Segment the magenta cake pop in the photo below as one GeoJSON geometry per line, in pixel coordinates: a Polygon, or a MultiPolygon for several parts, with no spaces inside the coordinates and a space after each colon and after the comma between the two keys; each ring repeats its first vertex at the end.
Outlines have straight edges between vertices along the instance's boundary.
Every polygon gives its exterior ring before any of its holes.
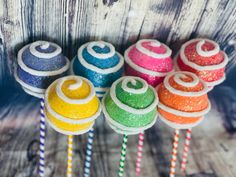
{"type": "Polygon", "coordinates": [[[140,40],[135,44],[128,48],[125,52],[125,60],[126,64],[125,67],[125,71],[127,75],[136,76],[140,77],[147,81],[150,85],[154,86],[154,87],[161,83],[166,75],[173,70],[172,58],[171,57],[172,52],[170,48],[164,44],[156,40],[152,39],[144,39],[140,40]]]}

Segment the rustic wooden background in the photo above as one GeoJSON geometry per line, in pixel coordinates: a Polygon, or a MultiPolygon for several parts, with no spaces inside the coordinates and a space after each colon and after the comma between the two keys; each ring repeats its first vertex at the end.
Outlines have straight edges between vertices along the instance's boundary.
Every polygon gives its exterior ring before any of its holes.
{"type": "MultiPolygon", "coordinates": [[[[36,176],[38,143],[39,101],[25,94],[14,80],[12,73],[17,51],[25,44],[40,39],[53,41],[61,45],[65,54],[70,58],[74,56],[79,46],[87,41],[100,39],[112,42],[121,53],[130,45],[140,38],[155,38],[168,44],[176,54],[182,43],[191,38],[202,36],[213,39],[218,42],[223,50],[228,54],[230,61],[227,67],[228,80],[220,86],[216,87],[210,96],[213,103],[213,108],[203,123],[193,131],[192,150],[190,154],[189,163],[186,175],[177,172],[177,176],[198,177],[236,177],[236,148],[236,141],[235,137],[236,129],[236,93],[235,88],[236,66],[236,0],[230,0],[105,0],[0,0],[0,177],[27,177],[36,176]]],[[[167,177],[170,157],[171,141],[173,131],[158,121],[155,127],[147,131],[143,162],[143,171],[142,176],[151,177],[167,177]]],[[[97,123],[94,147],[94,157],[91,177],[112,177],[117,175],[121,141],[121,136],[117,135],[106,125],[102,117],[97,123]]],[[[60,177],[65,176],[66,166],[66,137],[59,134],[48,127],[47,144],[47,172],[48,176],[60,177]]],[[[74,156],[74,176],[82,176],[83,163],[86,140],[86,135],[75,137],[74,156]]],[[[125,177],[134,177],[136,145],[137,141],[137,136],[130,136],[125,177]]]]}

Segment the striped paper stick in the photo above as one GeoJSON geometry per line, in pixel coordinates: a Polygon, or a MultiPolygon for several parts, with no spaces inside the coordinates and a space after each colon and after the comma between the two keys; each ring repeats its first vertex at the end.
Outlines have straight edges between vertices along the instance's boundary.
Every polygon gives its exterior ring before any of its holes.
{"type": "Polygon", "coordinates": [[[175,131],[173,146],[172,151],[171,165],[170,168],[170,172],[169,177],[175,177],[175,170],[177,157],[177,153],[179,141],[179,131],[177,128],[175,131]]]}
{"type": "Polygon", "coordinates": [[[72,177],[72,167],[73,153],[73,137],[74,136],[70,135],[68,137],[68,153],[67,157],[68,155],[67,159],[68,157],[67,162],[67,177],[72,177]]]}
{"type": "Polygon", "coordinates": [[[139,176],[141,172],[141,168],[142,154],[143,150],[144,138],[144,132],[142,132],[140,133],[139,134],[138,147],[137,152],[136,167],[136,175],[139,176]]]}
{"type": "Polygon", "coordinates": [[[121,157],[119,165],[119,170],[118,177],[122,177],[124,173],[124,169],[126,154],[127,145],[128,137],[129,136],[125,135],[124,134],[123,139],[121,153],[121,157]]]}
{"type": "Polygon", "coordinates": [[[84,177],[89,177],[90,175],[90,170],[92,157],[93,151],[93,146],[94,132],[94,128],[92,128],[88,133],[88,137],[86,149],[85,165],[84,170],[84,177]]]}
{"type": "Polygon", "coordinates": [[[40,154],[39,157],[40,155],[39,164],[39,177],[44,177],[45,171],[45,142],[46,126],[45,122],[44,107],[44,99],[42,98],[40,102],[40,147],[39,145],[40,150],[40,154]]]}
{"type": "Polygon", "coordinates": [[[181,171],[185,172],[186,168],[187,161],[189,149],[190,147],[191,136],[192,130],[190,129],[189,128],[186,132],[186,137],[185,141],[184,150],[182,158],[181,167],[181,171]]]}

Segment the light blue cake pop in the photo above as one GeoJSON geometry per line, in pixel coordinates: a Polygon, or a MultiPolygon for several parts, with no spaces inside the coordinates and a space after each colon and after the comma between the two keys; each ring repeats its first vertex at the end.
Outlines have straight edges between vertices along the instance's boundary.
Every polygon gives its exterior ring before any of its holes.
{"type": "Polygon", "coordinates": [[[61,47],[54,43],[49,42],[45,41],[37,41],[23,47],[18,53],[17,60],[17,66],[15,72],[15,76],[16,80],[20,83],[22,87],[27,93],[36,97],[42,98],[47,87],[55,80],[67,74],[70,64],[69,60],[63,55],[61,47]]]}
{"type": "Polygon", "coordinates": [[[82,76],[88,79],[94,84],[96,92],[99,97],[102,97],[105,93],[107,89],[109,89],[113,82],[122,76],[123,72],[124,59],[123,58],[118,52],[116,52],[114,47],[112,44],[102,41],[96,41],[92,42],[89,42],[81,46],[78,50],[77,56],[74,57],[71,64],[71,73],[73,74],[82,76]]]}

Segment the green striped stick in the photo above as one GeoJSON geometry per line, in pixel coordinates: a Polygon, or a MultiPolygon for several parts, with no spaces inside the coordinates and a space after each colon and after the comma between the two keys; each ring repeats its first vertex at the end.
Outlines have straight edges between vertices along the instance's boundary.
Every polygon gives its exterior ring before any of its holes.
{"type": "Polygon", "coordinates": [[[124,168],[125,162],[126,152],[127,146],[128,136],[125,134],[124,133],[123,139],[121,153],[121,157],[119,165],[119,170],[118,177],[122,177],[124,173],[124,168]]]}

